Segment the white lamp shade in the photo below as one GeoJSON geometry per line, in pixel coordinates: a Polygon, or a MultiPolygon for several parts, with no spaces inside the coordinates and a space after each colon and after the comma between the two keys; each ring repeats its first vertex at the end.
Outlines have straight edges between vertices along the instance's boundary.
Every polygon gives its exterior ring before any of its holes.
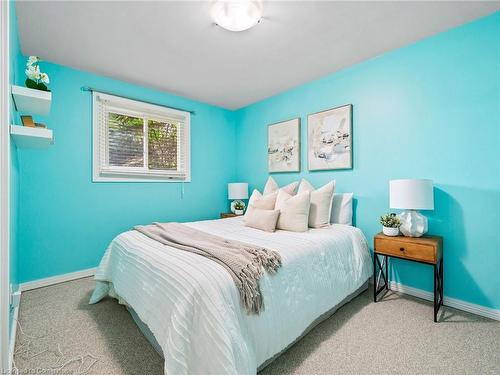
{"type": "Polygon", "coordinates": [[[434,210],[434,203],[433,184],[432,180],[424,179],[399,179],[390,181],[390,208],[395,209],[434,210]]]}
{"type": "Polygon", "coordinates": [[[228,186],[228,199],[231,200],[248,199],[248,183],[229,183],[228,186]]]}

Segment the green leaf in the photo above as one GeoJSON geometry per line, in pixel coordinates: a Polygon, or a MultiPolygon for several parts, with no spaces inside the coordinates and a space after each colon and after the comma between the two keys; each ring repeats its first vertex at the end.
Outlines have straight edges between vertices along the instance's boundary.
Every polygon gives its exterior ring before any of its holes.
{"type": "Polygon", "coordinates": [[[27,78],[25,82],[26,87],[33,89],[38,89],[38,86],[36,82],[28,78],[27,78]]]}
{"type": "Polygon", "coordinates": [[[44,83],[41,82],[37,84],[37,89],[43,91],[49,91],[47,87],[44,83]]]}

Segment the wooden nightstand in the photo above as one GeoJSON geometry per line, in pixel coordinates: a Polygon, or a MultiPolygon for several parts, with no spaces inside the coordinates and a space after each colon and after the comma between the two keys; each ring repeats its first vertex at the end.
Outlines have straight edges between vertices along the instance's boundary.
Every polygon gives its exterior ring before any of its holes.
{"type": "Polygon", "coordinates": [[[434,321],[437,322],[437,316],[439,309],[443,303],[443,239],[439,236],[425,236],[416,238],[399,236],[391,237],[380,233],[374,236],[374,302],[377,302],[377,295],[384,289],[389,290],[388,275],[388,258],[391,257],[432,265],[434,269],[434,321]],[[384,281],[385,285],[380,285],[381,277],[384,281]],[[383,257],[382,262],[380,262],[379,256],[383,257]]]}
{"type": "Polygon", "coordinates": [[[228,218],[236,217],[237,215],[233,213],[220,213],[220,217],[221,219],[228,218]]]}

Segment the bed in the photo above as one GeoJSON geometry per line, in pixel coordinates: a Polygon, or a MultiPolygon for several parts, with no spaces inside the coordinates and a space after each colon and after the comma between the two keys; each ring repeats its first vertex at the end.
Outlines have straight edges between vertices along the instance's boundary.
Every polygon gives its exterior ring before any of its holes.
{"type": "Polygon", "coordinates": [[[165,359],[165,374],[183,374],[246,375],[255,374],[312,327],[365,289],[372,272],[372,265],[365,237],[359,229],[348,225],[334,224],[326,228],[311,229],[304,233],[281,231],[270,233],[244,226],[243,219],[238,218],[193,222],[184,224],[215,235],[263,246],[278,251],[282,258],[282,266],[276,275],[264,275],[259,282],[266,309],[259,314],[247,314],[241,306],[238,292],[231,277],[222,266],[202,256],[170,248],[136,231],[125,232],[116,237],[108,247],[96,272],[96,287],[90,303],[95,303],[109,295],[127,306],[141,329],[165,359]]]}

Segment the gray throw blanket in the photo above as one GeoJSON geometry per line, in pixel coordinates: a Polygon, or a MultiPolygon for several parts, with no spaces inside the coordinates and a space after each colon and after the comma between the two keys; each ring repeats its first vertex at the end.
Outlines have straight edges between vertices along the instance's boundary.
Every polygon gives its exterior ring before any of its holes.
{"type": "Polygon", "coordinates": [[[242,303],[248,313],[258,313],[263,310],[264,306],[259,286],[259,280],[265,270],[273,275],[281,265],[281,257],[277,252],[262,247],[220,237],[201,231],[179,223],[153,223],[152,225],[142,226],[135,226],[134,229],[161,243],[177,249],[201,255],[222,265],[229,273],[233,279],[238,289],[242,303]]]}

